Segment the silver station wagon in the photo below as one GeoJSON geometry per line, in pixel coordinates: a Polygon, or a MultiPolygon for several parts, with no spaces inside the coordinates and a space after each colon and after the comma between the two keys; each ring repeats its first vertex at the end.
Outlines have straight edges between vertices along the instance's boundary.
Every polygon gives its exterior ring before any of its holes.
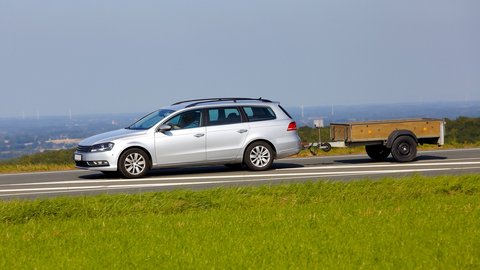
{"type": "Polygon", "coordinates": [[[177,102],[172,105],[150,113],[126,128],[89,137],[80,142],[74,156],[77,168],[100,171],[108,175],[120,172],[125,178],[136,178],[145,176],[150,169],[155,168],[222,164],[228,167],[246,167],[251,170],[258,171],[270,169],[274,160],[297,154],[302,149],[295,122],[279,103],[264,99],[238,98],[211,98],[177,102]]]}

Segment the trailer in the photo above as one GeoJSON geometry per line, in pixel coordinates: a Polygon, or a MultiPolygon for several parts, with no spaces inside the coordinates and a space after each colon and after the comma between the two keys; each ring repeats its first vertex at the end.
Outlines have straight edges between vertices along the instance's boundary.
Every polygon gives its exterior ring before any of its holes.
{"type": "Polygon", "coordinates": [[[333,147],[341,147],[364,146],[369,157],[377,161],[383,161],[391,154],[395,161],[400,162],[409,162],[416,158],[417,150],[417,145],[430,144],[436,144],[440,146],[444,144],[445,124],[443,119],[420,118],[416,119],[407,119],[389,120],[358,122],[342,123],[330,123],[330,141],[325,143],[310,144],[310,152],[314,146],[328,152],[333,147]]]}

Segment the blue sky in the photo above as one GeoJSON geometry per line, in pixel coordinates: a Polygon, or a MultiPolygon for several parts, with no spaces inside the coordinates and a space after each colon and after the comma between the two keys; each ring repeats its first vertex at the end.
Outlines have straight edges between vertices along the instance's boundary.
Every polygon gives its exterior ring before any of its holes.
{"type": "Polygon", "coordinates": [[[252,1],[199,0],[189,1],[122,1],[116,0],[94,1],[47,1],[2,0],[0,4],[0,117],[21,116],[23,111],[27,116],[42,115],[66,115],[70,109],[73,114],[133,112],[146,112],[182,99],[224,96],[264,97],[280,101],[286,106],[337,105],[411,102],[480,100],[480,1],[452,0],[390,1],[379,0],[311,1],[256,0],[252,1]]]}

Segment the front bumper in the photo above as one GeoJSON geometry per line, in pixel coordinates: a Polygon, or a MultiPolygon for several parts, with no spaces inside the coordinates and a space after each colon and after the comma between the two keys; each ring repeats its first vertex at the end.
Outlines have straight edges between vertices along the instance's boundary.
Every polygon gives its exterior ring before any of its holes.
{"type": "Polygon", "coordinates": [[[96,153],[84,152],[80,152],[76,151],[74,154],[74,160],[77,168],[98,171],[117,171],[118,156],[116,156],[114,152],[110,151],[100,152],[96,153]]]}

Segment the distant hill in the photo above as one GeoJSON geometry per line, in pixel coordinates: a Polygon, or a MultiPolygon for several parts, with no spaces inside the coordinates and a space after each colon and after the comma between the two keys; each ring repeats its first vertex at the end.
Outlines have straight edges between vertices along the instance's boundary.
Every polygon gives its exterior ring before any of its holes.
{"type": "MultiPolygon", "coordinates": [[[[146,113],[133,112],[129,114],[113,114],[70,116],[59,117],[25,118],[0,118],[0,160],[18,157],[27,154],[42,152],[48,150],[70,149],[75,147],[79,140],[95,134],[117,129],[127,126],[146,113]]],[[[473,101],[469,102],[418,103],[361,105],[347,106],[332,106],[325,105],[306,107],[302,110],[300,106],[286,108],[300,126],[313,126],[313,119],[323,118],[326,126],[332,122],[339,122],[373,120],[400,118],[410,118],[423,117],[456,119],[461,116],[470,117],[480,117],[480,101],[473,101]]],[[[464,138],[458,137],[459,142],[463,142],[464,138]]]]}
{"type": "Polygon", "coordinates": [[[39,153],[48,150],[57,150],[74,148],[81,139],[100,133],[122,128],[127,126],[145,114],[143,113],[133,113],[131,114],[115,114],[87,115],[68,117],[43,117],[39,119],[33,118],[0,118],[0,160],[18,157],[27,154],[39,153]]]}
{"type": "Polygon", "coordinates": [[[287,107],[287,109],[295,120],[302,126],[313,126],[313,119],[323,118],[326,125],[332,122],[340,122],[357,121],[376,120],[406,118],[417,118],[421,117],[434,118],[444,118],[455,119],[461,116],[470,117],[480,117],[480,101],[469,101],[467,102],[413,103],[385,104],[357,105],[347,106],[317,106],[304,107],[302,116],[302,110],[300,106],[296,107],[287,107]]]}

